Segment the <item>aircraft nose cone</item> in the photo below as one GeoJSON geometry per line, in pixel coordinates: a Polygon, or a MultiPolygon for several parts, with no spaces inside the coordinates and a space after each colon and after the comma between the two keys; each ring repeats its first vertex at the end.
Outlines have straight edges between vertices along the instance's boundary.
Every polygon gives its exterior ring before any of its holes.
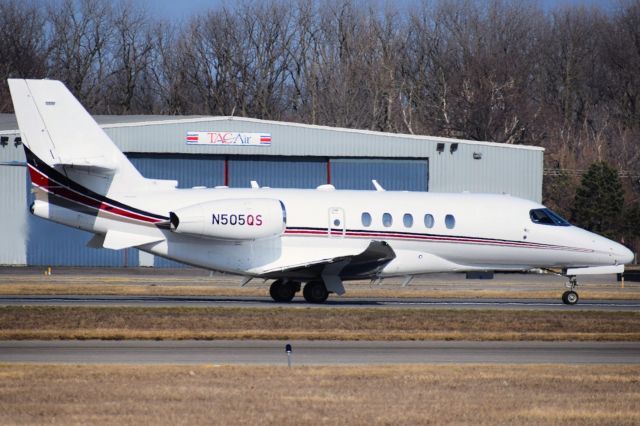
{"type": "Polygon", "coordinates": [[[616,258],[619,264],[627,264],[631,263],[634,259],[634,253],[623,245],[618,245],[619,247],[614,248],[614,250],[616,254],[616,258]]]}

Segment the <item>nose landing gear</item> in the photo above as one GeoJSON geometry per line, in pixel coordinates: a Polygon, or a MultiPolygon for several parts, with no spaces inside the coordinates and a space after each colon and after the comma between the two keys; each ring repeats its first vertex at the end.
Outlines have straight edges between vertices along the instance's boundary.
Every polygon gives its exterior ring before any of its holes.
{"type": "Polygon", "coordinates": [[[578,302],[579,298],[578,294],[575,290],[578,284],[576,276],[569,276],[569,281],[565,285],[569,290],[564,292],[562,296],[562,300],[564,304],[569,305],[574,305],[578,302]]]}

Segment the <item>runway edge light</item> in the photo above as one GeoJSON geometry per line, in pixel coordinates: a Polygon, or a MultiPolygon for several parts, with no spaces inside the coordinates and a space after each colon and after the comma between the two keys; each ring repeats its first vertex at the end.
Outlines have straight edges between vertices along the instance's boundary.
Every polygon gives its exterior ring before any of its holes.
{"type": "Polygon", "coordinates": [[[288,368],[291,368],[291,358],[292,348],[291,344],[286,344],[285,349],[287,356],[288,368]]]}

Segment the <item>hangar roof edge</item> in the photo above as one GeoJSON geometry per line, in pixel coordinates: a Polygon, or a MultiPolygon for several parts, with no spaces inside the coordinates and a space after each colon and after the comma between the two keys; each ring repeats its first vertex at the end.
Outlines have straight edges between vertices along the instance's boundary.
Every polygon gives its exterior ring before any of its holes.
{"type": "Polygon", "coordinates": [[[111,128],[132,127],[152,125],[167,125],[179,123],[195,123],[211,121],[238,121],[303,128],[351,133],[409,139],[436,141],[452,143],[462,143],[470,145],[483,145],[495,147],[503,147],[539,151],[544,151],[545,148],[536,146],[526,145],[517,145],[494,142],[480,141],[434,136],[384,132],[360,129],[356,129],[290,122],[258,119],[254,118],[231,116],[208,116],[206,117],[178,118],[163,120],[155,120],[140,122],[116,123],[109,124],[101,126],[104,128],[111,128]]]}
{"type": "MultiPolygon", "coordinates": [[[[253,123],[259,123],[278,126],[285,126],[347,133],[417,140],[425,140],[435,142],[460,143],[471,145],[483,145],[487,146],[538,151],[545,151],[543,147],[527,145],[517,145],[493,142],[468,140],[435,136],[384,132],[370,130],[346,128],[290,122],[279,121],[233,116],[196,116],[186,117],[150,115],[120,116],[110,116],[96,115],[95,119],[102,128],[115,128],[149,126],[166,125],[185,123],[196,123],[212,121],[237,121],[253,123]]],[[[14,114],[0,114],[0,134],[13,134],[18,132],[14,114]]]]}

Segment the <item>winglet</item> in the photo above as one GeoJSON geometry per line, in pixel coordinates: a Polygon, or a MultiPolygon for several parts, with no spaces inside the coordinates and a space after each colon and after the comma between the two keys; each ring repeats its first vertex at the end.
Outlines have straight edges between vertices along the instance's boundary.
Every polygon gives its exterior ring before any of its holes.
{"type": "Polygon", "coordinates": [[[381,186],[377,180],[374,179],[371,181],[373,185],[377,192],[378,191],[385,191],[385,189],[381,186]]]}

